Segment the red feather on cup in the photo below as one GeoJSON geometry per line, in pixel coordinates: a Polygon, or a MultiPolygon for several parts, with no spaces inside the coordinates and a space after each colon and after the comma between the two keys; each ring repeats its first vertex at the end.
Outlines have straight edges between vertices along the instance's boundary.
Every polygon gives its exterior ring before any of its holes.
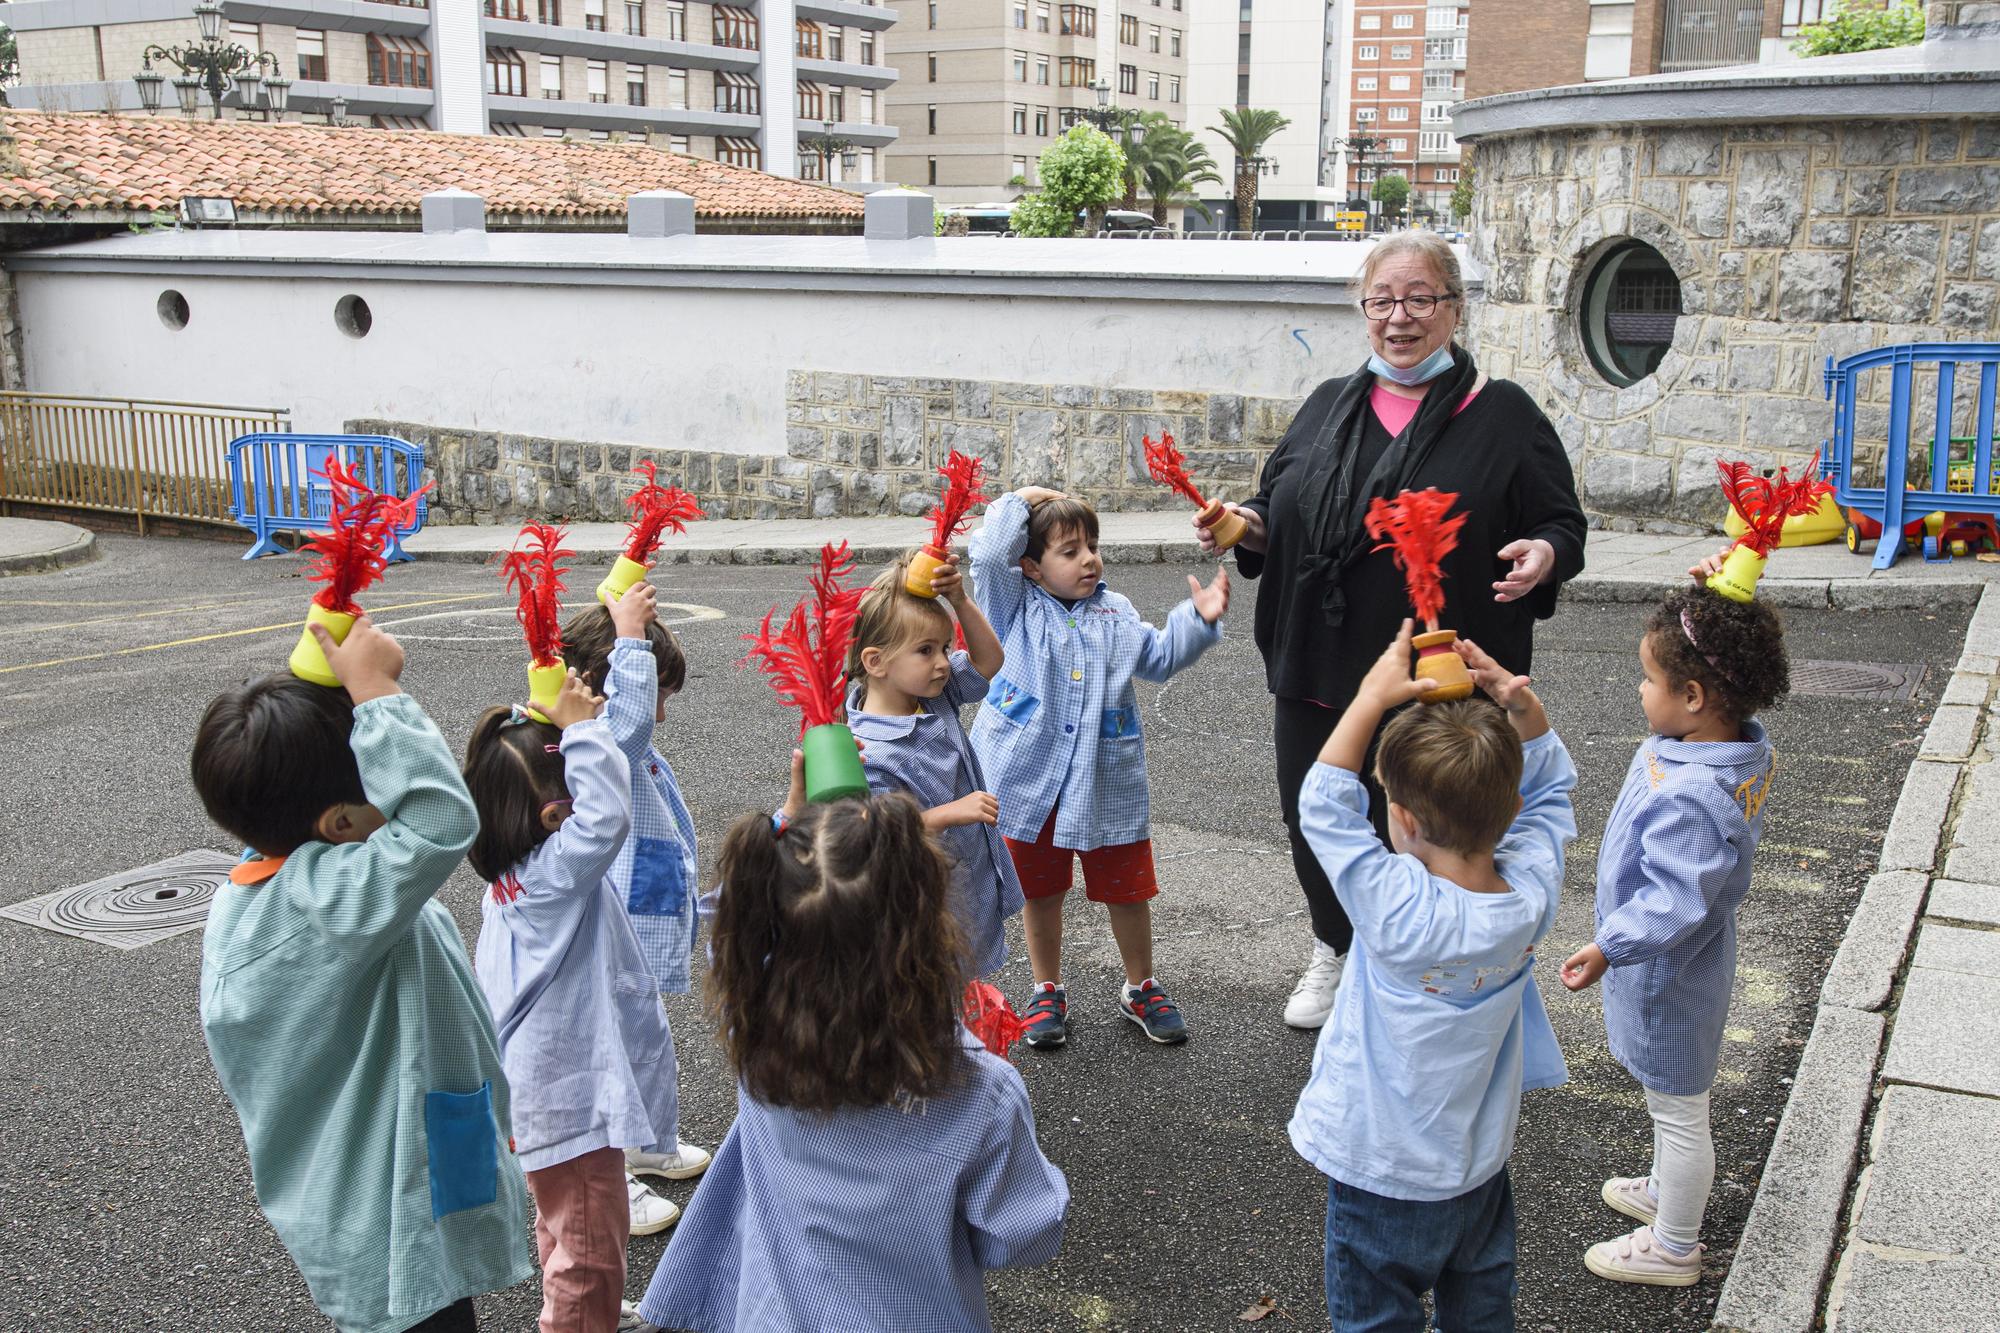
{"type": "Polygon", "coordinates": [[[306,577],[323,585],[311,600],[323,609],[345,615],[361,615],[356,597],[379,580],[386,569],[385,551],[396,530],[414,523],[420,498],[431,488],[429,483],[406,498],[376,493],[365,484],[351,466],[330,456],[321,472],[329,486],[332,500],[328,531],[314,536],[303,548],[319,557],[306,577]]]}
{"type": "Polygon", "coordinates": [[[772,629],[777,607],[768,611],[756,633],[742,636],[752,646],[741,664],[756,663],[784,703],[799,710],[802,719],[801,734],[810,728],[840,721],[845,716],[845,658],[864,588],[842,588],[841,581],[853,572],[854,560],[846,541],[837,546],[825,545],[810,580],[810,594],[795,605],[779,629],[772,629]]]}
{"type": "Polygon", "coordinates": [[[1142,437],[1142,450],[1151,477],[1200,508],[1208,508],[1209,502],[1193,483],[1186,470],[1184,455],[1178,449],[1171,434],[1163,432],[1162,440],[1155,442],[1150,435],[1142,437]]]}
{"type": "Polygon", "coordinates": [[[566,530],[547,523],[529,523],[522,528],[521,536],[530,540],[529,548],[508,551],[502,562],[502,576],[518,597],[517,614],[535,667],[550,667],[562,661],[562,643],[560,629],[560,599],[567,571],[559,562],[574,557],[574,552],[561,546],[566,530]]]}
{"type": "Polygon", "coordinates": [[[656,481],[656,463],[648,458],[637,464],[633,471],[645,477],[645,484],[626,500],[633,515],[628,528],[628,539],[623,552],[625,558],[645,565],[660,544],[667,529],[671,528],[677,534],[686,532],[686,522],[705,517],[694,496],[676,486],[663,486],[656,481]]]}
{"type": "Polygon", "coordinates": [[[1717,462],[1722,491],[1747,528],[1734,544],[1766,557],[1781,544],[1786,520],[1808,514],[1817,508],[1822,497],[1835,491],[1832,481],[1821,478],[1817,451],[1803,474],[1794,480],[1781,466],[1775,478],[1764,477],[1745,462],[1717,462]]]}
{"type": "Polygon", "coordinates": [[[945,551],[957,537],[962,536],[969,526],[970,511],[976,505],[987,502],[991,498],[983,493],[983,459],[953,450],[938,471],[946,483],[938,503],[928,514],[933,526],[929,546],[945,551]]]}
{"type": "Polygon", "coordinates": [[[982,1043],[990,1053],[1003,1059],[1007,1057],[1011,1047],[1025,1032],[1026,1026],[1011,1008],[1003,993],[989,983],[976,980],[968,984],[962,999],[961,1018],[964,1024],[982,1043]]]}
{"type": "Polygon", "coordinates": [[[1378,496],[1371,501],[1364,519],[1367,534],[1381,543],[1374,550],[1391,550],[1396,567],[1402,571],[1416,617],[1430,630],[1435,630],[1444,605],[1441,562],[1454,548],[1466,515],[1446,516],[1459,496],[1432,488],[1421,491],[1404,491],[1390,501],[1378,496]]]}

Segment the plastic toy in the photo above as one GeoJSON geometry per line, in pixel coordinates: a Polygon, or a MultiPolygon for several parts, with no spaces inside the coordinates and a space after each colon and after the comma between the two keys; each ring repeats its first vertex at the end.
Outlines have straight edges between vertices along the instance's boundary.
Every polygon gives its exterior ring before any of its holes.
{"type": "Polygon", "coordinates": [[[668,527],[676,533],[685,533],[687,522],[705,517],[694,496],[674,486],[661,486],[656,479],[656,464],[650,459],[641,461],[633,471],[645,478],[645,484],[626,501],[634,516],[628,526],[628,539],[623,552],[614,562],[611,570],[595,589],[599,599],[607,605],[644,577],[668,527]]]}
{"type": "Polygon", "coordinates": [[[567,571],[560,563],[576,553],[561,546],[566,530],[544,523],[527,523],[519,535],[532,543],[527,550],[510,550],[503,559],[501,574],[518,598],[517,613],[529,650],[529,713],[537,722],[549,722],[545,709],[553,705],[566,677],[560,629],[560,596],[567,571]]]}
{"type": "Polygon", "coordinates": [[[1206,499],[1193,483],[1186,470],[1184,457],[1177,448],[1170,433],[1164,433],[1157,444],[1149,435],[1142,438],[1143,452],[1151,477],[1199,507],[1197,522],[1210,530],[1218,551],[1231,548],[1241,540],[1247,530],[1247,522],[1238,514],[1225,508],[1221,499],[1206,499]]]}
{"type": "Polygon", "coordinates": [[[1770,552],[1779,546],[1787,520],[1812,513],[1833,489],[1832,483],[1820,478],[1820,461],[1817,452],[1802,475],[1794,480],[1782,466],[1774,479],[1761,476],[1748,463],[1716,461],[1722,488],[1733,511],[1742,519],[1745,531],[1731,547],[1720,571],[1707,579],[1707,586],[1721,595],[1743,604],[1753,600],[1756,581],[1765,568],[1770,552]]]}
{"type": "Polygon", "coordinates": [[[846,543],[824,546],[810,582],[811,593],[796,604],[779,630],[772,630],[777,607],[768,611],[756,633],[742,637],[753,645],[742,664],[756,661],[783,703],[800,711],[807,800],[818,803],[867,794],[869,787],[855,739],[844,721],[846,682],[844,663],[864,588],[843,588],[840,581],[853,571],[853,558],[846,543]]]}
{"type": "Polygon", "coordinates": [[[317,684],[334,687],[340,684],[310,628],[313,623],[325,626],[336,644],[342,643],[363,610],[354,599],[383,576],[395,531],[414,522],[419,502],[430,488],[428,484],[405,498],[376,493],[363,484],[350,466],[330,457],[321,471],[331,494],[328,532],[316,535],[303,549],[319,556],[307,577],[324,585],[312,598],[301,635],[290,656],[289,667],[294,675],[317,684]]]}
{"type": "Polygon", "coordinates": [[[961,1017],[966,1028],[979,1038],[990,1053],[1001,1058],[1007,1058],[1010,1048],[1024,1033],[1025,1027],[1001,992],[989,983],[976,980],[968,984],[962,1000],[961,1017]]]}
{"type": "Polygon", "coordinates": [[[1413,674],[1439,682],[1436,688],[1420,697],[1427,703],[1440,703],[1470,697],[1474,685],[1462,660],[1451,647],[1457,637],[1455,631],[1437,627],[1444,605],[1441,562],[1454,548],[1466,515],[1447,516],[1458,495],[1434,490],[1404,491],[1393,500],[1373,499],[1363,519],[1367,534],[1381,542],[1374,550],[1391,550],[1396,567],[1403,572],[1415,615],[1428,629],[1411,640],[1418,657],[1413,674]]]}
{"type": "Polygon", "coordinates": [[[983,492],[983,460],[953,450],[938,471],[946,483],[939,502],[929,513],[933,528],[931,538],[910,561],[905,582],[905,589],[916,597],[935,598],[931,576],[948,561],[951,543],[967,529],[971,508],[990,499],[983,492]]]}

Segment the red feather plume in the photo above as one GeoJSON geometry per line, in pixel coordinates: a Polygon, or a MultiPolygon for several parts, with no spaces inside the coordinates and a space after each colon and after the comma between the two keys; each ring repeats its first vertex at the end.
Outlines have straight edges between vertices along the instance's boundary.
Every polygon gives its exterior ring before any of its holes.
{"type": "Polygon", "coordinates": [[[1186,470],[1184,456],[1177,448],[1170,433],[1163,433],[1162,439],[1156,443],[1149,435],[1142,437],[1142,448],[1150,475],[1155,481],[1165,485],[1200,508],[1207,508],[1209,502],[1194,485],[1186,470]]]}
{"type": "Polygon", "coordinates": [[[706,517],[694,496],[676,486],[662,486],[656,482],[656,463],[648,458],[635,466],[634,472],[645,477],[645,484],[626,501],[634,516],[629,525],[629,536],[623,554],[636,563],[645,564],[659,545],[667,528],[677,533],[685,533],[687,521],[706,517]]]}
{"type": "Polygon", "coordinates": [[[990,1053],[1005,1059],[1011,1047],[1025,1033],[1025,1025],[1011,1008],[1003,993],[989,983],[976,980],[968,984],[963,996],[961,1018],[965,1026],[978,1037],[990,1053]]]}
{"type": "Polygon", "coordinates": [[[518,599],[517,617],[523,629],[533,666],[542,667],[554,666],[562,660],[562,643],[560,629],[560,599],[567,570],[558,563],[574,556],[574,552],[561,546],[566,530],[546,523],[527,523],[519,535],[532,543],[527,550],[511,549],[503,559],[501,574],[518,599]]]}
{"type": "Polygon", "coordinates": [[[854,560],[846,541],[837,546],[825,545],[810,580],[811,593],[796,604],[779,629],[772,630],[777,607],[768,611],[756,633],[742,636],[752,646],[740,665],[756,661],[783,703],[798,709],[802,717],[801,734],[812,727],[840,721],[844,716],[846,679],[844,663],[864,588],[843,588],[840,581],[853,572],[854,560]]]}
{"type": "Polygon", "coordinates": [[[946,483],[939,502],[930,512],[932,535],[929,545],[942,551],[967,530],[971,508],[990,499],[983,492],[983,460],[953,450],[938,471],[946,483]]]}
{"type": "Polygon", "coordinates": [[[354,598],[380,579],[386,568],[385,550],[396,529],[414,523],[419,499],[431,488],[428,483],[405,499],[372,492],[350,466],[330,456],[320,474],[327,480],[332,500],[328,531],[315,536],[302,548],[319,556],[307,577],[324,585],[311,600],[328,611],[354,616],[362,612],[354,598]]]}
{"type": "Polygon", "coordinates": [[[1457,545],[1457,535],[1467,516],[1463,514],[1446,517],[1459,496],[1432,488],[1421,491],[1404,491],[1392,500],[1375,497],[1364,516],[1367,534],[1381,542],[1374,550],[1391,550],[1396,567],[1403,572],[1416,617],[1433,631],[1444,608],[1441,562],[1457,545]]]}
{"type": "Polygon", "coordinates": [[[1786,520],[1813,512],[1824,495],[1834,492],[1833,482],[1820,477],[1819,456],[1816,452],[1803,475],[1793,480],[1782,466],[1774,479],[1759,475],[1748,463],[1716,461],[1723,491],[1732,507],[1748,529],[1735,543],[1766,557],[1780,544],[1786,520]]]}

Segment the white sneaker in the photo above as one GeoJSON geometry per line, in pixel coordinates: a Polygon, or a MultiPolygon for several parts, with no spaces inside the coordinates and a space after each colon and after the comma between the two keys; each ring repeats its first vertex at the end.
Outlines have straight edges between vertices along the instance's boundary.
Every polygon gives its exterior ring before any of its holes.
{"type": "Polygon", "coordinates": [[[1700,1279],[1705,1246],[1698,1244],[1686,1256],[1676,1256],[1661,1247],[1648,1226],[1642,1226],[1624,1236],[1590,1246],[1585,1255],[1586,1268],[1599,1276],[1613,1281],[1643,1285],[1674,1287],[1694,1286],[1700,1279]]]}
{"type": "Polygon", "coordinates": [[[647,1153],[634,1149],[624,1150],[629,1174],[636,1176],[642,1175],[675,1180],[690,1179],[703,1173],[711,1163],[711,1154],[701,1147],[678,1141],[676,1151],[669,1153],[647,1153]]]}
{"type": "Polygon", "coordinates": [[[1343,959],[1329,946],[1315,939],[1312,958],[1286,1003],[1283,1016],[1285,1024],[1300,1029],[1316,1029],[1322,1027],[1331,1013],[1343,966],[1343,959]]]}
{"type": "Polygon", "coordinates": [[[619,1333],[644,1329],[650,1327],[642,1320],[637,1304],[627,1301],[621,1301],[620,1317],[617,1326],[619,1333]]]}
{"type": "Polygon", "coordinates": [[[655,1234],[676,1224],[682,1212],[676,1204],[655,1194],[628,1172],[627,1179],[630,1210],[630,1235],[638,1236],[655,1234]]]}

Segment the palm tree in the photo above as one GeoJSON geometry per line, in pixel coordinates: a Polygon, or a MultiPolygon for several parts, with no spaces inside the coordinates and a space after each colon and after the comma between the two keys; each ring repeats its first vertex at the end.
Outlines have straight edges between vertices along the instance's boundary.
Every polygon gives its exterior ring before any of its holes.
{"type": "Polygon", "coordinates": [[[1221,111],[1222,125],[1209,129],[1231,148],[1236,160],[1235,199],[1239,229],[1254,229],[1257,177],[1250,160],[1261,156],[1263,148],[1270,138],[1291,124],[1289,118],[1274,110],[1238,107],[1221,111]]]}
{"type": "Polygon", "coordinates": [[[1140,189],[1145,179],[1147,163],[1152,155],[1167,144],[1163,133],[1179,133],[1165,113],[1153,111],[1130,113],[1111,131],[1125,155],[1126,162],[1124,176],[1125,193],[1119,207],[1126,210],[1137,209],[1140,189]]]}
{"type": "Polygon", "coordinates": [[[1145,175],[1146,190],[1152,202],[1152,212],[1156,225],[1165,227],[1169,207],[1179,206],[1196,210],[1205,221],[1212,221],[1210,210],[1194,194],[1195,187],[1204,184],[1220,185],[1222,180],[1206,147],[1191,133],[1168,126],[1172,138],[1162,134],[1156,147],[1149,139],[1145,175]]]}

